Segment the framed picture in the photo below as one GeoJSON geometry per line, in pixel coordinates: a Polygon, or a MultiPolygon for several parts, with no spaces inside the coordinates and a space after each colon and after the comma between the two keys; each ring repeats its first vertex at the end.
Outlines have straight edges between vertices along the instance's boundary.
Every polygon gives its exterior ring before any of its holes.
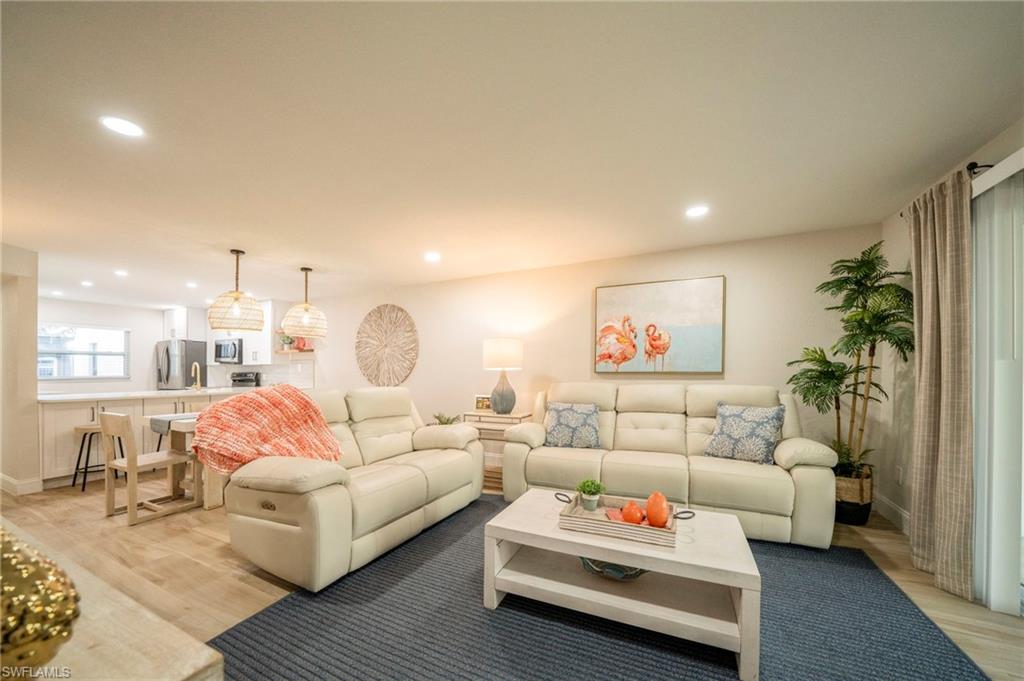
{"type": "Polygon", "coordinates": [[[724,365],[724,330],[725,276],[709,277],[597,287],[595,293],[595,312],[594,353],[596,373],[722,373],[724,365]]]}
{"type": "Polygon", "coordinates": [[[490,395],[475,395],[475,410],[491,410],[491,400],[490,395]]]}

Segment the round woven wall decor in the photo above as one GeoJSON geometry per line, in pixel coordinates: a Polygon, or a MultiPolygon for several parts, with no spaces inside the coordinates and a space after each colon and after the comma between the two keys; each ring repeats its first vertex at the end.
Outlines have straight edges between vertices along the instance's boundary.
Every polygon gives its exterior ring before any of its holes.
{"type": "Polygon", "coordinates": [[[418,334],[412,317],[401,307],[391,304],[382,304],[370,311],[359,326],[356,337],[356,355],[359,368],[368,381],[374,386],[393,386],[401,384],[410,374],[418,358],[418,334]]]}

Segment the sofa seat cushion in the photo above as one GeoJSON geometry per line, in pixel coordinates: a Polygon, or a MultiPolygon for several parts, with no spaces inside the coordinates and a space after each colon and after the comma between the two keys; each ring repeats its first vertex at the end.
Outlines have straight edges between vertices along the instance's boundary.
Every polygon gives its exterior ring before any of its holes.
{"type": "Polygon", "coordinates": [[[347,487],[352,499],[353,527],[352,538],[357,538],[375,530],[408,513],[425,505],[427,494],[427,480],[423,472],[414,466],[402,465],[375,464],[352,469],[347,487]]]}
{"type": "Polygon", "coordinates": [[[579,482],[586,479],[600,480],[601,462],[607,450],[552,447],[545,447],[534,448],[528,455],[525,468],[527,485],[535,486],[574,489],[579,482]]]}
{"type": "Polygon", "coordinates": [[[474,467],[472,457],[467,451],[460,449],[427,449],[413,452],[388,459],[385,463],[389,465],[413,466],[425,476],[427,484],[426,501],[431,502],[474,481],[474,467]]]}
{"type": "Polygon", "coordinates": [[[671,501],[686,503],[688,499],[689,478],[687,457],[683,455],[657,452],[616,450],[607,453],[603,460],[601,472],[601,482],[606,486],[608,494],[644,498],[648,497],[655,490],[660,491],[671,501]]]}
{"type": "Polygon", "coordinates": [[[794,504],[794,484],[788,472],[778,466],[704,456],[690,456],[689,461],[689,474],[690,480],[689,503],[712,507],[742,510],[787,516],[792,516],[794,504]]]}

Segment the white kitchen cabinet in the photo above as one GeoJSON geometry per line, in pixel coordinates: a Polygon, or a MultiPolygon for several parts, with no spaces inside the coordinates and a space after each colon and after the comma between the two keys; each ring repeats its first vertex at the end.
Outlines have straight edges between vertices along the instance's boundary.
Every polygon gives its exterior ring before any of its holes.
{"type": "MultiPolygon", "coordinates": [[[[96,402],[68,402],[43,404],[41,410],[40,432],[41,438],[42,476],[44,480],[73,474],[81,438],[76,438],[74,431],[76,426],[98,422],[96,402]]],[[[98,443],[94,436],[94,455],[98,450],[98,443]]]]}
{"type": "Polygon", "coordinates": [[[275,305],[272,300],[260,301],[264,316],[264,328],[260,331],[241,332],[238,336],[243,339],[242,347],[243,351],[243,365],[268,365],[274,362],[274,350],[277,325],[275,315],[275,310],[280,307],[275,305]]]}
{"type": "Polygon", "coordinates": [[[181,339],[207,341],[207,332],[206,311],[200,308],[175,307],[164,311],[163,316],[163,339],[181,339]]]}
{"type": "Polygon", "coordinates": [[[182,413],[200,412],[208,406],[211,402],[211,396],[200,395],[199,396],[189,397],[182,400],[182,413]]]}
{"type": "MultiPolygon", "coordinates": [[[[99,423],[99,413],[105,411],[128,414],[132,419],[138,443],[142,442],[143,429],[142,412],[143,400],[85,401],[44,403],[41,407],[40,433],[41,437],[42,476],[44,480],[73,475],[81,440],[74,432],[76,426],[99,423]]],[[[102,446],[98,435],[93,437],[90,465],[103,462],[102,446]]],[[[85,461],[83,452],[83,466],[85,461]]]]}

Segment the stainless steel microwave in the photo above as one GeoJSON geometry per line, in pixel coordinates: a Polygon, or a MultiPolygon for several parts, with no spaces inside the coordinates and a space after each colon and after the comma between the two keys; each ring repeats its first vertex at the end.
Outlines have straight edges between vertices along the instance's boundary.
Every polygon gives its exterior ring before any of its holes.
{"type": "Polygon", "coordinates": [[[215,339],[215,354],[214,359],[216,363],[235,364],[241,364],[243,360],[242,338],[215,339]]]}

